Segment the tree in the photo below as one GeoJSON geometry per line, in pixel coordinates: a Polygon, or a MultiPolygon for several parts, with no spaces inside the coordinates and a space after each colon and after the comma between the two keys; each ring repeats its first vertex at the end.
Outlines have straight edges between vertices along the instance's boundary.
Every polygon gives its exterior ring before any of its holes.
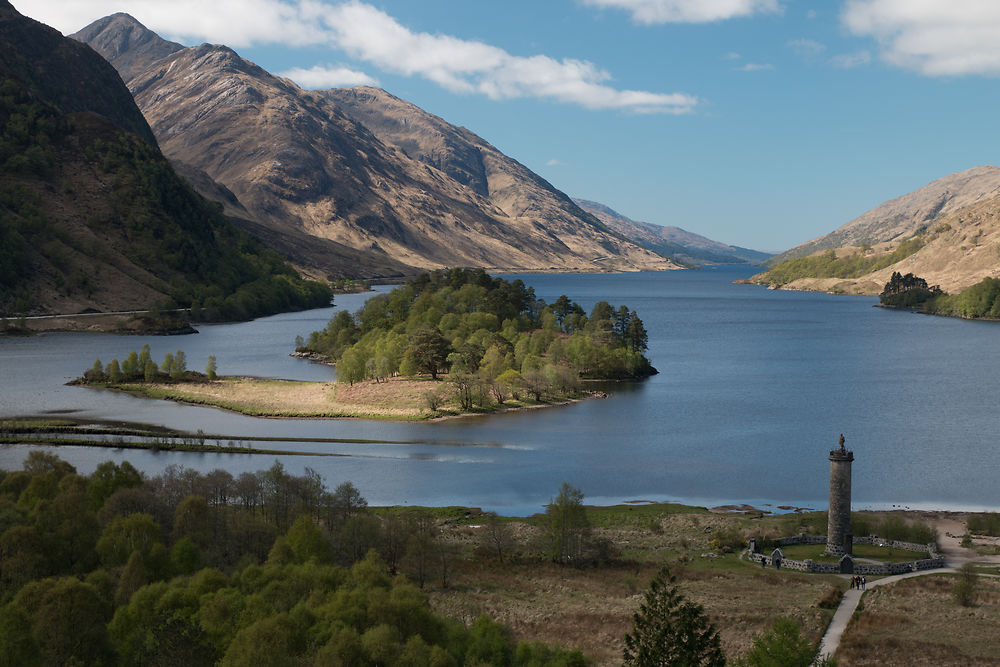
{"type": "Polygon", "coordinates": [[[209,381],[215,381],[217,378],[217,367],[216,358],[214,355],[210,355],[208,358],[205,370],[205,373],[209,381]]]}
{"type": "Polygon", "coordinates": [[[91,368],[84,372],[84,379],[89,382],[102,382],[104,379],[104,366],[98,357],[95,361],[91,368]]]}
{"type": "Polygon", "coordinates": [[[106,628],[107,618],[107,607],[94,586],[69,578],[39,580],[22,589],[14,599],[14,606],[29,610],[32,636],[41,650],[44,665],[97,665],[110,663],[112,654],[106,628]]]}
{"type": "Polygon", "coordinates": [[[962,565],[958,572],[958,579],[954,585],[953,592],[956,601],[960,606],[967,607],[975,606],[977,595],[978,576],[973,563],[969,562],[962,565]]]}
{"type": "Polygon", "coordinates": [[[173,366],[173,353],[167,352],[164,357],[164,359],[160,366],[160,370],[164,373],[170,373],[173,366]]]}
{"type": "Polygon", "coordinates": [[[108,378],[111,383],[117,383],[121,381],[122,377],[122,372],[117,357],[108,364],[107,373],[108,378]]]}
{"type": "Polygon", "coordinates": [[[444,366],[451,348],[450,344],[436,327],[422,326],[412,333],[407,351],[413,360],[418,371],[429,373],[433,379],[437,379],[438,370],[444,366]]]}
{"type": "Polygon", "coordinates": [[[636,315],[635,311],[632,311],[630,320],[625,337],[626,342],[631,349],[635,352],[641,353],[645,352],[648,346],[648,334],[640,318],[636,315]]]}
{"type": "Polygon", "coordinates": [[[774,622],[770,630],[754,638],[751,649],[735,663],[740,667],[809,667],[813,665],[818,649],[817,645],[801,634],[801,627],[799,621],[786,617],[779,617],[774,622]]]}
{"type": "Polygon", "coordinates": [[[144,381],[148,383],[153,382],[156,378],[157,368],[155,363],[151,360],[146,360],[143,367],[143,373],[144,381]]]}
{"type": "Polygon", "coordinates": [[[142,371],[137,353],[133,350],[132,350],[121,365],[121,370],[126,380],[133,380],[139,377],[142,371]]]}
{"type": "Polygon", "coordinates": [[[145,368],[147,363],[152,361],[150,345],[144,344],[141,349],[138,359],[138,367],[140,371],[145,368]]]}
{"type": "Polygon", "coordinates": [[[179,349],[173,357],[168,370],[171,378],[175,380],[179,379],[183,376],[187,369],[186,364],[186,358],[185,353],[179,349]]]}
{"type": "Polygon", "coordinates": [[[346,481],[337,486],[329,498],[328,504],[334,524],[338,524],[347,518],[356,514],[366,509],[368,505],[367,501],[352,482],[346,481]]]}
{"type": "Polygon", "coordinates": [[[625,636],[624,665],[631,667],[695,666],[712,667],[721,667],[725,665],[725,657],[722,651],[718,632],[710,622],[702,607],[685,599],[675,586],[675,578],[665,566],[653,579],[638,612],[633,615],[633,630],[625,636]]]}
{"type": "Polygon", "coordinates": [[[504,563],[504,555],[509,553],[514,547],[514,537],[510,524],[500,518],[496,512],[487,512],[484,526],[483,541],[483,547],[495,553],[500,563],[504,563]]]}
{"type": "Polygon", "coordinates": [[[579,561],[583,555],[590,530],[589,522],[582,502],[584,495],[582,491],[564,482],[558,494],[546,508],[546,524],[552,558],[558,562],[579,561]]]}

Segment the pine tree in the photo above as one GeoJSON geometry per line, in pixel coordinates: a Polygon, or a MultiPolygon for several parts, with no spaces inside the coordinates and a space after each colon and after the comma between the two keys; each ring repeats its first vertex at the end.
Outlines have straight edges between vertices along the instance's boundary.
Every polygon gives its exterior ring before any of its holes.
{"type": "Polygon", "coordinates": [[[688,667],[722,667],[725,663],[718,633],[700,605],[687,601],[674,585],[676,580],[670,573],[665,566],[652,581],[638,612],[634,614],[633,631],[625,636],[624,664],[633,667],[663,667],[667,666],[688,667]]]}

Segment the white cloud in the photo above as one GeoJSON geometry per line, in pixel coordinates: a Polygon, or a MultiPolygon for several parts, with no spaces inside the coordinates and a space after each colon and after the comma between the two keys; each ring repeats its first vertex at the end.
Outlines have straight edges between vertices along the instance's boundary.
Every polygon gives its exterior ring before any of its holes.
{"type": "Polygon", "coordinates": [[[199,0],[47,0],[17,0],[18,10],[67,34],[75,32],[97,19],[118,12],[126,12],[151,29],[167,38],[220,43],[236,48],[263,43],[268,44],[277,43],[298,46],[321,43],[325,32],[311,21],[307,0],[288,1],[280,0],[214,0],[210,3],[199,0]]]}
{"type": "Polygon", "coordinates": [[[377,8],[354,0],[340,5],[322,7],[317,14],[330,32],[331,42],[355,58],[371,63],[384,70],[409,76],[422,76],[454,92],[484,94],[492,99],[535,98],[579,105],[589,109],[617,109],[640,113],[662,113],[679,114],[692,112],[698,101],[696,97],[681,93],[670,94],[618,89],[608,84],[610,74],[589,61],[570,59],[558,60],[545,55],[515,56],[500,48],[482,42],[465,40],[451,36],[411,31],[377,8]]]}
{"type": "Polygon", "coordinates": [[[683,23],[702,23],[752,15],[758,13],[773,13],[782,10],[777,0],[581,0],[585,4],[605,8],[621,9],[631,13],[633,21],[644,24],[683,23]]]}
{"type": "Polygon", "coordinates": [[[552,167],[557,166],[564,166],[565,163],[557,159],[551,159],[546,162],[546,166],[552,167]]]}
{"type": "Polygon", "coordinates": [[[803,58],[809,59],[817,57],[826,50],[826,46],[818,41],[804,38],[789,41],[786,45],[794,50],[796,54],[803,58]]]}
{"type": "Polygon", "coordinates": [[[929,0],[848,0],[842,15],[842,21],[853,34],[877,39],[881,48],[881,57],[891,64],[932,76],[981,74],[1000,75],[1000,3],[990,0],[951,0],[944,2],[929,0]]]}
{"type": "Polygon", "coordinates": [[[871,60],[871,54],[866,50],[852,53],[834,55],[829,61],[831,65],[838,68],[847,69],[853,68],[870,64],[871,60]]]}
{"type": "MultiPolygon", "coordinates": [[[[164,36],[190,42],[210,41],[240,47],[256,44],[275,44],[293,46],[328,45],[385,71],[408,76],[420,76],[456,93],[481,94],[494,99],[533,98],[578,105],[590,109],[607,109],[643,113],[683,114],[692,112],[699,102],[695,96],[683,93],[663,93],[615,88],[611,83],[611,75],[590,61],[571,59],[556,59],[545,55],[517,56],[491,44],[445,35],[411,31],[386,13],[359,0],[333,4],[317,0],[187,0],[32,0],[29,15],[67,33],[76,31],[98,17],[124,10],[148,27],[164,36]]],[[[774,4],[776,0],[713,0],[710,4],[774,4]]],[[[324,68],[300,70],[320,80],[324,68]]]]}
{"type": "Polygon", "coordinates": [[[724,59],[729,60],[738,60],[742,57],[739,53],[735,52],[728,52],[724,57],[724,59]]]}
{"type": "Polygon", "coordinates": [[[772,64],[762,63],[747,63],[735,69],[737,71],[751,72],[754,71],[767,71],[776,69],[772,64]]]}
{"type": "Polygon", "coordinates": [[[317,66],[308,69],[294,68],[283,72],[278,75],[293,80],[300,86],[307,89],[329,88],[364,85],[369,86],[378,85],[378,81],[364,73],[344,67],[324,66],[317,66]]]}

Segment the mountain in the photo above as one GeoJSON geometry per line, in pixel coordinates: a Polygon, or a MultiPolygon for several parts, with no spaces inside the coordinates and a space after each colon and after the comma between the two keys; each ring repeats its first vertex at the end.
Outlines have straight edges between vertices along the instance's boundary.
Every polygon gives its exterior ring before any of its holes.
{"type": "Polygon", "coordinates": [[[648,249],[687,264],[760,264],[772,256],[771,254],[721,243],[674,226],[664,226],[633,220],[598,202],[575,198],[574,202],[586,211],[592,214],[614,231],[648,249]]]}
{"type": "MultiPolygon", "coordinates": [[[[258,67],[225,46],[209,45],[176,49],[127,16],[118,15],[89,26],[73,36],[85,41],[117,66],[168,158],[194,167],[234,194],[251,222],[275,239],[288,235],[321,239],[413,267],[434,268],[459,265],[511,270],[645,270],[678,268],[674,263],[613,233],[549,184],[472,133],[453,126],[381,91],[365,88],[353,94],[343,91],[307,91],[258,67]],[[401,112],[428,137],[400,137],[387,132],[369,106],[380,106],[384,118],[401,112]],[[424,150],[439,141],[439,151],[424,150]]],[[[293,254],[299,264],[307,259],[293,254]]]]}
{"type": "Polygon", "coordinates": [[[117,72],[93,50],[19,14],[6,0],[0,0],[0,315],[143,309],[164,303],[199,307],[205,317],[238,318],[329,303],[328,287],[302,281],[282,259],[228,222],[216,205],[200,197],[172,170],[117,72]]]}
{"type": "Polygon", "coordinates": [[[786,288],[865,294],[878,294],[894,272],[912,273],[949,292],[957,292],[986,278],[1000,275],[1000,169],[994,166],[980,166],[941,178],[913,192],[886,202],[828,234],[791,249],[768,262],[769,270],[751,278],[752,282],[786,288]]]}
{"type": "Polygon", "coordinates": [[[154,146],[155,139],[143,115],[138,109],[114,68],[83,45],[66,38],[58,31],[21,15],[7,0],[0,0],[0,63],[6,76],[16,79],[60,109],[63,113],[90,112],[99,114],[120,128],[132,132],[154,146]]]}

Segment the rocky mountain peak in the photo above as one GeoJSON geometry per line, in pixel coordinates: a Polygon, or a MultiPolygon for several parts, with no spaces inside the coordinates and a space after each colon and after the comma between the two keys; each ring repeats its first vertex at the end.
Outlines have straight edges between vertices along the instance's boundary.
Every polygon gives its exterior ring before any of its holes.
{"type": "Polygon", "coordinates": [[[118,70],[123,80],[127,83],[137,72],[141,71],[151,63],[185,48],[180,44],[164,40],[127,13],[117,13],[98,20],[70,37],[91,46],[118,70]]]}

